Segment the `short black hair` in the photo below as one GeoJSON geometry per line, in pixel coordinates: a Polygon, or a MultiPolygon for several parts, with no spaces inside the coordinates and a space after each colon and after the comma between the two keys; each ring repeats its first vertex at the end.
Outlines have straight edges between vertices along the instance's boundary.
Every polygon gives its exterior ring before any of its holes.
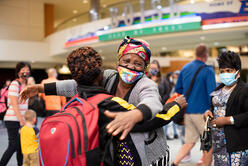
{"type": "Polygon", "coordinates": [[[241,61],[239,55],[237,53],[230,51],[226,51],[228,52],[224,52],[220,54],[219,55],[217,59],[219,67],[220,68],[229,68],[236,69],[236,71],[241,70],[241,61]]]}
{"type": "Polygon", "coordinates": [[[81,47],[77,49],[72,51],[68,56],[67,59],[67,63],[72,75],[72,77],[78,84],[79,85],[92,85],[96,79],[99,75],[102,70],[102,59],[100,55],[98,54],[96,50],[95,50],[91,47],[81,47]]]}
{"type": "Polygon", "coordinates": [[[16,67],[15,72],[16,78],[19,78],[18,74],[23,67],[27,66],[29,69],[31,73],[31,67],[29,63],[27,62],[20,62],[16,64],[16,67]]]}

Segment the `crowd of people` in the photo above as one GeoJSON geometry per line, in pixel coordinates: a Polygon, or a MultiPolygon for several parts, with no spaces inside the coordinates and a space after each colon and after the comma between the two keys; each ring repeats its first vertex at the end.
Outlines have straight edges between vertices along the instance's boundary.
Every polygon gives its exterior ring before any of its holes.
{"type": "Polygon", "coordinates": [[[98,94],[107,94],[112,96],[98,104],[100,113],[98,126],[106,128],[102,132],[113,138],[109,146],[104,139],[98,141],[104,153],[103,165],[145,166],[149,165],[168,166],[171,159],[167,140],[173,139],[167,133],[168,124],[172,124],[174,130],[173,138],[181,138],[182,145],[170,166],[177,166],[184,159],[190,156],[190,151],[198,141],[204,130],[205,120],[208,116],[211,120],[212,148],[208,151],[203,151],[201,165],[210,166],[213,162],[215,166],[248,166],[248,144],[246,140],[248,136],[248,89],[248,85],[239,78],[242,67],[239,55],[230,51],[221,53],[217,59],[220,74],[219,75],[221,83],[217,86],[214,67],[206,65],[209,55],[208,47],[200,43],[196,48],[195,59],[186,65],[179,71],[174,71],[163,75],[158,60],[150,62],[151,54],[150,46],[145,40],[125,37],[118,48],[117,57],[117,70],[110,69],[104,70],[101,55],[91,47],[81,47],[74,50],[67,56],[67,64],[71,72],[72,80],[57,81],[57,71],[53,68],[47,70],[48,78],[36,85],[34,78],[30,76],[31,70],[30,64],[26,62],[21,62],[16,65],[16,78],[7,86],[7,109],[1,113],[8,135],[8,146],[0,161],[0,166],[5,166],[13,154],[17,151],[17,164],[26,166],[31,165],[39,165],[39,145],[37,141],[39,130],[36,126],[37,120],[36,116],[50,117],[61,111],[66,102],[66,97],[77,96],[86,100],[98,94]]]}

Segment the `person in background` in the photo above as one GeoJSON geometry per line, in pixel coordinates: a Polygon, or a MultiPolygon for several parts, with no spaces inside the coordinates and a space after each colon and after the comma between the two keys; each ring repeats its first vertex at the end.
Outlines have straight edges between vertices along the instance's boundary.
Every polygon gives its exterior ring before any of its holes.
{"type": "Polygon", "coordinates": [[[8,93],[8,89],[11,82],[10,80],[6,80],[5,83],[0,91],[0,120],[2,121],[0,125],[1,126],[5,127],[3,126],[5,126],[4,123],[3,119],[5,114],[7,110],[8,105],[7,103],[8,93]]]}
{"type": "Polygon", "coordinates": [[[16,153],[17,159],[17,166],[21,166],[23,162],[23,156],[21,151],[20,142],[20,138],[19,131],[20,127],[24,125],[24,117],[23,117],[25,113],[28,108],[28,100],[24,101],[26,102],[19,103],[19,95],[22,89],[26,87],[27,83],[27,80],[29,76],[31,71],[31,67],[29,63],[25,62],[21,62],[16,64],[16,80],[12,81],[9,87],[8,94],[8,109],[4,117],[5,125],[7,129],[8,135],[8,147],[4,153],[0,161],[0,165],[2,166],[6,166],[14,153],[14,152],[18,152],[16,153]]]}
{"type": "Polygon", "coordinates": [[[169,82],[161,76],[161,70],[159,62],[156,60],[154,60],[150,63],[149,68],[149,75],[148,73],[149,78],[153,80],[158,86],[159,93],[161,97],[162,101],[162,105],[163,104],[167,101],[170,96],[169,97],[170,92],[171,88],[170,90],[169,82]]]}
{"type": "Polygon", "coordinates": [[[39,129],[34,126],[36,123],[36,114],[32,109],[31,111],[30,109],[25,112],[24,117],[25,121],[25,125],[21,128],[20,132],[21,146],[22,153],[24,157],[24,159],[23,166],[37,166],[39,165],[38,142],[38,137],[39,129]]]}
{"type": "Polygon", "coordinates": [[[10,85],[11,81],[12,80],[7,79],[5,82],[5,83],[2,88],[8,87],[10,85]]]}
{"type": "MultiPolygon", "coordinates": [[[[50,116],[60,111],[62,107],[66,102],[66,98],[62,96],[46,96],[43,92],[40,96],[42,97],[45,102],[45,104],[46,116],[50,116]]],[[[54,82],[58,81],[57,78],[57,72],[55,68],[50,68],[47,70],[48,78],[42,81],[41,84],[50,83],[50,82],[54,82]]]]}
{"type": "Polygon", "coordinates": [[[219,75],[221,83],[211,94],[212,100],[212,105],[211,110],[205,111],[205,118],[210,117],[212,126],[213,126],[212,131],[213,148],[214,166],[247,166],[248,164],[248,100],[248,85],[240,80],[241,65],[241,61],[239,55],[233,52],[229,51],[219,54],[217,61],[218,61],[220,74],[219,75]]]}
{"type": "MultiPolygon", "coordinates": [[[[213,68],[208,66],[205,64],[208,58],[208,50],[207,46],[201,44],[196,47],[196,53],[195,60],[185,65],[181,71],[178,78],[175,89],[177,93],[182,94],[186,93],[195,74],[198,69],[202,66],[204,66],[200,71],[197,76],[194,82],[193,87],[190,93],[186,98],[188,103],[184,117],[185,133],[185,143],[180,149],[172,165],[177,166],[182,159],[187,155],[194,146],[199,139],[200,134],[202,134],[204,129],[204,122],[203,115],[206,110],[210,109],[211,101],[210,97],[210,93],[214,90],[216,86],[215,75],[213,68]]],[[[209,152],[208,154],[204,154],[203,161],[205,165],[210,165],[211,159],[210,160],[211,155],[209,152]]]]}
{"type": "MultiPolygon", "coordinates": [[[[172,95],[173,90],[175,93],[175,89],[174,86],[175,88],[174,76],[174,72],[169,72],[167,73],[165,79],[166,77],[167,82],[169,82],[169,89],[168,87],[169,91],[167,92],[169,92],[168,97],[169,95],[169,99],[172,95]]],[[[167,140],[177,139],[178,137],[177,128],[176,124],[172,121],[171,123],[173,130],[173,138],[170,138],[168,134],[168,129],[169,125],[164,126],[164,129],[167,140]]]]}
{"type": "Polygon", "coordinates": [[[179,74],[181,73],[179,72],[181,71],[177,70],[173,72],[171,78],[170,76],[170,81],[172,84],[172,88],[170,92],[170,98],[175,92],[175,86],[177,82],[179,74]]]}
{"type": "MultiPolygon", "coordinates": [[[[37,116],[42,117],[46,116],[45,115],[45,104],[43,99],[37,95],[34,96],[30,98],[29,99],[28,105],[28,109],[34,110],[35,111],[37,116]]],[[[28,86],[33,85],[35,85],[35,79],[33,77],[29,77],[28,80],[28,86]]],[[[38,120],[38,118],[36,122],[37,124],[38,120]]]]}

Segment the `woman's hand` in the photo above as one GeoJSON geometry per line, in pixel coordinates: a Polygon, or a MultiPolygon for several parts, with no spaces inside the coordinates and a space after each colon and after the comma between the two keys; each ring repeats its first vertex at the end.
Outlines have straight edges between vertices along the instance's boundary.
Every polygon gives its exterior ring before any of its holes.
{"type": "Polygon", "coordinates": [[[106,126],[107,132],[115,136],[122,132],[121,137],[120,135],[120,140],[123,140],[131,130],[137,122],[139,122],[143,120],[143,115],[141,111],[137,109],[136,109],[125,112],[115,112],[105,111],[104,113],[107,117],[115,119],[112,121],[106,126]]]}
{"type": "Polygon", "coordinates": [[[207,110],[204,114],[204,120],[206,120],[208,116],[209,118],[210,116],[210,120],[213,119],[213,115],[211,111],[209,110],[207,110]]]}
{"type": "Polygon", "coordinates": [[[25,124],[24,120],[22,119],[19,121],[20,125],[20,126],[24,126],[25,124]]]}
{"type": "Polygon", "coordinates": [[[175,98],[175,100],[174,101],[178,103],[180,105],[181,109],[185,108],[187,106],[187,102],[185,97],[183,96],[185,95],[180,95],[179,97],[175,98]]]}
{"type": "Polygon", "coordinates": [[[38,93],[43,93],[44,91],[44,85],[40,84],[34,84],[36,85],[31,85],[26,87],[21,91],[20,96],[20,102],[22,103],[26,101],[27,99],[36,95],[38,95],[38,93]]]}
{"type": "Polygon", "coordinates": [[[225,127],[223,126],[227,125],[231,124],[230,119],[230,117],[220,117],[218,118],[217,118],[211,121],[211,125],[218,128],[225,127]]]}

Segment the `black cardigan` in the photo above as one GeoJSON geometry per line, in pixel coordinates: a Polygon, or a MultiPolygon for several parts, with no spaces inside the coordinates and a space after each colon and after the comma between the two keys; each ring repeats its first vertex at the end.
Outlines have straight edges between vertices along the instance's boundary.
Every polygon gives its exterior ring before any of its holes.
{"type": "MultiPolygon", "coordinates": [[[[226,144],[227,152],[233,152],[242,151],[248,149],[248,85],[243,82],[239,80],[236,87],[234,89],[230,95],[230,96],[227,102],[226,111],[226,117],[231,116],[233,116],[235,125],[228,125],[224,126],[224,131],[226,140],[226,144]]],[[[216,88],[215,91],[220,89],[225,86],[222,84],[216,88]]],[[[213,111],[213,104],[212,106],[212,113],[213,111]]]]}

